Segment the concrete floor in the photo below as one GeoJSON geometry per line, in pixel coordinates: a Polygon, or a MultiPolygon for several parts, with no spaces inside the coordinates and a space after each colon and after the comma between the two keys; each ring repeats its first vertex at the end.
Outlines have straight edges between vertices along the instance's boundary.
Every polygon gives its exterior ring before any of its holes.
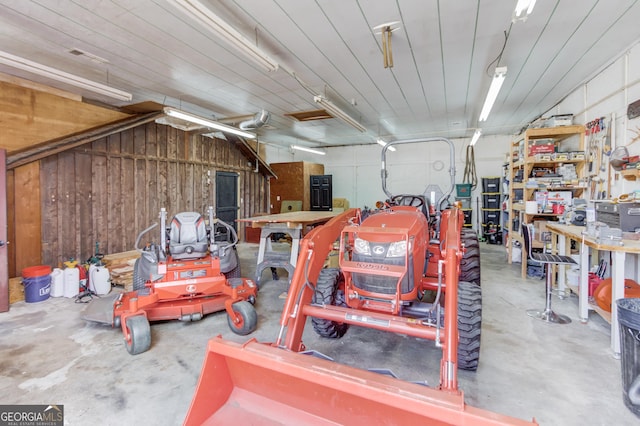
{"type": "MultiPolygon", "coordinates": [[[[196,323],[166,322],[152,325],[152,349],[137,356],[130,356],[124,348],[120,331],[83,321],[79,316],[85,306],[70,299],[52,298],[44,302],[29,304],[22,302],[13,304],[9,312],[0,314],[0,404],[64,404],[66,425],[108,424],[177,425],[182,423],[192,398],[209,338],[218,334],[233,341],[244,342],[248,338],[235,335],[228,329],[225,313],[213,314],[196,323]]],[[[459,384],[469,405],[528,420],[535,418],[542,425],[634,425],[640,422],[623,404],[619,361],[613,358],[609,346],[609,325],[593,312],[587,325],[580,323],[577,316],[577,298],[553,299],[554,309],[574,320],[570,325],[552,325],[536,321],[526,315],[525,310],[544,306],[544,282],[519,278],[520,265],[507,265],[504,247],[482,244],[483,329],[480,365],[477,372],[459,371],[459,384]]],[[[401,379],[427,381],[432,387],[438,384],[440,351],[429,341],[353,327],[339,340],[319,339],[309,325],[304,336],[305,345],[333,357],[338,362],[363,368],[384,367],[392,369],[401,379]]],[[[287,287],[286,276],[279,281],[268,281],[268,269],[256,305],[259,316],[258,330],[250,336],[267,342],[276,340],[280,310],[285,300],[281,296],[287,287]]],[[[257,244],[243,244],[240,248],[244,276],[253,277],[257,244]]]]}

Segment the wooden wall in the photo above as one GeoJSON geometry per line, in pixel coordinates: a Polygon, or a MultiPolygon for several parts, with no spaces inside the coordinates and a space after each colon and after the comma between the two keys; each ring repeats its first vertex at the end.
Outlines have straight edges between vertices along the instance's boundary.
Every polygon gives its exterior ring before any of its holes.
{"type": "MultiPolygon", "coordinates": [[[[207,206],[215,203],[215,171],[231,171],[239,174],[239,217],[247,217],[266,210],[269,202],[268,180],[264,175],[254,172],[253,164],[228,141],[208,138],[184,132],[165,125],[149,123],[40,160],[38,170],[24,166],[16,169],[12,179],[15,211],[9,222],[10,233],[16,235],[10,258],[10,276],[18,276],[22,267],[34,265],[33,251],[41,253],[40,263],[55,266],[70,258],[86,260],[94,253],[96,241],[100,243],[100,251],[104,254],[132,250],[138,233],[158,220],[159,209],[165,206],[170,216],[181,211],[196,211],[204,213],[207,206]],[[29,201],[18,202],[25,196],[38,200],[40,210],[27,216],[29,201]]],[[[158,229],[145,236],[147,241],[158,241],[158,229]]]]}

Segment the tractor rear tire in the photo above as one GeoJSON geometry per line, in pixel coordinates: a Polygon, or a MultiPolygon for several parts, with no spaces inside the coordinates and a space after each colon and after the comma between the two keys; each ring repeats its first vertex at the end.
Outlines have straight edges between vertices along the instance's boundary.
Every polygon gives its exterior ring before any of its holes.
{"type": "Polygon", "coordinates": [[[461,281],[458,284],[458,332],[459,336],[458,349],[458,367],[465,370],[476,371],[478,366],[480,352],[481,334],[482,310],[482,302],[481,287],[472,283],[461,281]]]}
{"type": "Polygon", "coordinates": [[[137,315],[132,317],[128,317],[126,320],[126,327],[128,328],[130,335],[130,342],[125,337],[125,346],[130,355],[136,355],[145,352],[150,348],[151,340],[151,331],[149,322],[145,316],[141,315],[137,315]]]}
{"type": "Polygon", "coordinates": [[[141,270],[142,266],[140,262],[141,258],[137,258],[134,265],[133,284],[133,290],[137,291],[145,288],[146,280],[142,271],[141,270]]]}
{"type": "Polygon", "coordinates": [[[460,263],[460,270],[459,281],[463,281],[473,283],[479,286],[481,285],[480,247],[477,235],[475,231],[466,229],[463,229],[461,235],[461,240],[465,247],[465,252],[460,263]]]}
{"type": "MultiPolygon", "coordinates": [[[[321,269],[315,288],[315,291],[312,300],[312,304],[323,305],[346,306],[344,299],[344,291],[339,288],[339,283],[342,278],[339,270],[335,268],[321,269]]],[[[319,336],[327,338],[340,338],[345,334],[349,326],[348,324],[319,318],[312,317],[312,324],[314,329],[319,336]]]]}
{"type": "Polygon", "coordinates": [[[241,320],[239,323],[235,323],[231,317],[227,315],[228,324],[231,330],[238,335],[246,335],[255,331],[257,327],[258,316],[256,311],[252,304],[247,301],[241,301],[233,304],[232,307],[233,311],[237,313],[241,316],[241,320]]]}

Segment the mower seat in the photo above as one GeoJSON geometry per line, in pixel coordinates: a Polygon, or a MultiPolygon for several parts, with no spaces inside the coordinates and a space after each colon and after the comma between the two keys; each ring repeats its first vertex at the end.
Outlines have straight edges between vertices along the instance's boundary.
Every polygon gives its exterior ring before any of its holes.
{"type": "Polygon", "coordinates": [[[171,222],[169,234],[169,252],[174,259],[198,259],[206,256],[208,251],[208,239],[206,226],[204,220],[200,214],[196,212],[183,212],[175,215],[171,222]]]}

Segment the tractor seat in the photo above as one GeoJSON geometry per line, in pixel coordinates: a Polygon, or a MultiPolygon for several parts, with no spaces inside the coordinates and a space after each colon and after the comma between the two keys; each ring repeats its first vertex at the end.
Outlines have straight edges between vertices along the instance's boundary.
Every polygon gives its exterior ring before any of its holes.
{"type": "Polygon", "coordinates": [[[169,252],[174,259],[194,259],[201,258],[207,255],[208,249],[208,240],[205,222],[201,215],[196,212],[183,212],[175,215],[171,222],[169,234],[170,243],[169,244],[169,252]]]}

